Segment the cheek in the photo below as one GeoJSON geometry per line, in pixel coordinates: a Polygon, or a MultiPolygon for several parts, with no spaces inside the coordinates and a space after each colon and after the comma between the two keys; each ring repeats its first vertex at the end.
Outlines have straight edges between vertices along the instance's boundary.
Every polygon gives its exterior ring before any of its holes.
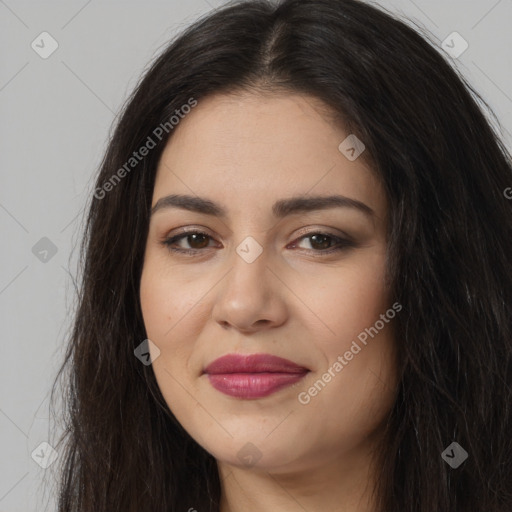
{"type": "Polygon", "coordinates": [[[333,273],[329,281],[329,285],[309,291],[308,302],[321,320],[316,329],[316,335],[312,332],[311,340],[322,355],[322,365],[304,389],[303,400],[308,400],[313,414],[324,416],[326,409],[339,428],[347,428],[345,435],[350,436],[349,427],[356,431],[370,431],[382,418],[392,404],[396,387],[396,348],[393,327],[397,315],[390,302],[390,297],[385,284],[385,258],[373,256],[370,261],[362,259],[360,264],[343,272],[333,273]]]}
{"type": "Polygon", "coordinates": [[[147,336],[160,350],[159,357],[154,360],[153,368],[162,390],[173,390],[175,382],[172,377],[176,378],[180,383],[184,383],[199,371],[196,360],[193,365],[191,359],[196,347],[194,340],[198,339],[206,321],[209,317],[205,295],[212,284],[203,276],[185,277],[179,268],[169,266],[168,262],[162,261],[159,255],[150,252],[143,268],[140,285],[140,296],[142,313],[147,336]]]}
{"type": "MultiPolygon", "coordinates": [[[[175,369],[170,365],[175,364],[176,359],[182,359],[187,356],[180,348],[179,338],[176,334],[179,326],[179,318],[184,315],[180,310],[180,302],[177,298],[175,285],[150,257],[145,263],[140,284],[140,297],[142,313],[147,336],[158,348],[160,352],[158,357],[154,359],[152,365],[160,387],[162,390],[162,379],[166,380],[166,371],[174,375],[175,369]]],[[[168,388],[168,382],[164,388],[168,388]]]]}
{"type": "Polygon", "coordinates": [[[372,326],[387,309],[391,306],[389,294],[385,284],[385,258],[381,253],[363,255],[357,263],[332,272],[324,278],[317,280],[306,279],[296,285],[297,295],[307,297],[307,304],[317,317],[320,322],[318,328],[318,334],[314,339],[322,339],[322,351],[326,351],[331,356],[346,345],[350,346],[351,341],[366,328],[372,326]]]}
{"type": "Polygon", "coordinates": [[[179,339],[176,335],[183,323],[188,323],[187,328],[194,324],[188,322],[200,309],[200,301],[205,292],[204,287],[204,280],[198,279],[190,279],[184,280],[183,275],[179,270],[162,263],[157,255],[150,254],[145,262],[140,283],[140,292],[141,308],[148,337],[153,336],[158,343],[179,339]]]}
{"type": "Polygon", "coordinates": [[[153,359],[152,368],[158,385],[166,402],[173,413],[185,409],[190,413],[191,403],[185,399],[189,396],[183,390],[182,385],[189,389],[187,372],[189,371],[188,364],[194,346],[188,342],[190,334],[185,335],[184,326],[190,327],[192,323],[187,323],[194,310],[190,311],[192,298],[180,292],[179,273],[175,272],[171,276],[167,269],[158,263],[158,259],[149,257],[145,261],[140,284],[140,297],[142,313],[147,336],[160,350],[159,356],[153,359]]]}

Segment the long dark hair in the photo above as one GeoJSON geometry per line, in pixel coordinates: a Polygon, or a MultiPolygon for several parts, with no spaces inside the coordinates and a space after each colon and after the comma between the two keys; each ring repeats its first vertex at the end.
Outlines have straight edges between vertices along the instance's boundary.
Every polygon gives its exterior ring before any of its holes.
{"type": "Polygon", "coordinates": [[[171,413],[160,392],[152,370],[134,357],[134,350],[146,337],[139,299],[139,288],[156,168],[166,142],[174,131],[168,120],[193,99],[198,102],[212,94],[244,90],[294,92],[319,98],[363,143],[389,199],[388,270],[394,299],[404,307],[394,324],[400,356],[398,397],[388,417],[375,494],[381,512],[511,512],[512,504],[512,203],[503,192],[512,185],[511,156],[477,102],[487,105],[428,38],[385,11],[356,0],[253,0],[228,4],[192,24],[157,57],[125,105],[111,137],[92,195],[81,248],[77,305],[65,359],[53,385],[65,374],[65,430],[56,448],[61,454],[58,512],[77,512],[219,510],[220,483],[215,459],[188,435],[171,413]],[[455,470],[441,455],[455,441],[469,454],[467,460],[455,470]],[[134,165],[126,166],[133,153],[146,144],[150,136],[157,145],[134,165]]]}

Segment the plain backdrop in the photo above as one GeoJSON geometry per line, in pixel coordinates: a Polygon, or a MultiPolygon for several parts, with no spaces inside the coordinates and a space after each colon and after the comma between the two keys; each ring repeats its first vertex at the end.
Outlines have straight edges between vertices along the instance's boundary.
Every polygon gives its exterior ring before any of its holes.
{"type": "MultiPolygon", "coordinates": [[[[224,3],[220,0],[44,1],[0,0],[0,120],[0,156],[1,160],[0,221],[1,232],[0,303],[2,333],[0,367],[0,512],[31,512],[56,509],[50,489],[44,486],[50,470],[37,463],[37,455],[44,452],[49,435],[48,407],[50,387],[61,361],[71,318],[74,290],[70,274],[74,274],[86,200],[92,194],[93,180],[104,151],[109,131],[117,113],[143,71],[173,36],[200,16],[224,3]],[[59,46],[48,58],[42,58],[41,52],[51,50],[53,44],[59,46]]],[[[452,61],[490,105],[502,123],[504,141],[510,149],[512,138],[512,64],[511,0],[384,0],[377,2],[403,19],[412,20],[428,31],[442,52],[442,42],[456,30],[469,45],[466,51],[452,61]]]]}

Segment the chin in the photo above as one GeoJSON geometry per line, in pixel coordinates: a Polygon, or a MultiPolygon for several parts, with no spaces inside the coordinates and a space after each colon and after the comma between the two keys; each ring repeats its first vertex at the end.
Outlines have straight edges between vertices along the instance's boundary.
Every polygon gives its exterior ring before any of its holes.
{"type": "Polygon", "coordinates": [[[231,439],[220,444],[218,442],[212,443],[210,450],[209,443],[203,446],[207,451],[213,455],[218,462],[242,468],[258,470],[275,470],[284,466],[287,466],[297,460],[298,453],[296,449],[297,443],[289,438],[286,441],[278,438],[272,440],[268,438],[268,434],[260,431],[259,435],[250,436],[246,434],[243,436],[235,436],[231,439]]]}

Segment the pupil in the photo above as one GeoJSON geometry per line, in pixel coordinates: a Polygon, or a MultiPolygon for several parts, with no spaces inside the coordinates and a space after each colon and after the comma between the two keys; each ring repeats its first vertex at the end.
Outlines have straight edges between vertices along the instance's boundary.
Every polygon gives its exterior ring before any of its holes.
{"type": "Polygon", "coordinates": [[[207,241],[207,237],[203,235],[199,234],[192,234],[188,236],[197,242],[198,237],[199,239],[202,238],[204,243],[205,240],[206,242],[206,244],[199,244],[199,247],[195,246],[194,247],[194,243],[190,243],[190,239],[189,241],[190,245],[195,248],[201,248],[208,245],[207,241]]]}
{"type": "Polygon", "coordinates": [[[315,246],[315,239],[317,240],[320,238],[324,240],[324,243],[322,243],[316,245],[321,245],[321,248],[325,248],[324,249],[329,247],[329,243],[328,241],[329,237],[325,235],[312,235],[311,240],[312,242],[312,246],[315,246]]]}

